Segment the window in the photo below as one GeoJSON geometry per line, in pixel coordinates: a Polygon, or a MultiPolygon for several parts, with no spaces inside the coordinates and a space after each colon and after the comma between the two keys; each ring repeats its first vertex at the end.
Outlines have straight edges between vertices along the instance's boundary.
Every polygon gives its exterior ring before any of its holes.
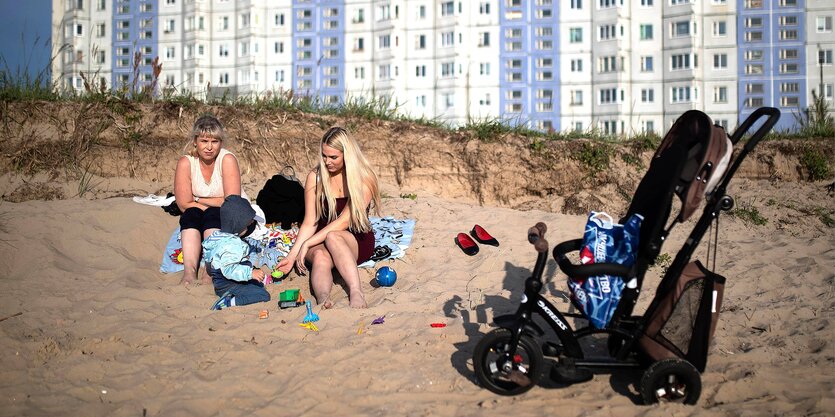
{"type": "Polygon", "coordinates": [[[522,42],[520,41],[514,41],[512,42],[507,42],[506,45],[506,50],[509,51],[518,51],[522,50],[522,42]]]}
{"type": "Polygon", "coordinates": [[[426,107],[426,95],[421,95],[416,97],[416,106],[419,107],[426,107]]]}
{"type": "Polygon", "coordinates": [[[541,26],[536,28],[536,36],[543,37],[551,37],[553,34],[553,28],[549,26],[541,26]]]}
{"type": "Polygon", "coordinates": [[[227,73],[221,73],[219,76],[219,80],[218,84],[221,85],[227,85],[229,82],[229,74],[227,73]]]}
{"type": "Polygon", "coordinates": [[[654,89],[642,89],[641,92],[641,102],[644,103],[654,103],[654,89]]]}
{"type": "Polygon", "coordinates": [[[751,28],[755,28],[762,27],[763,23],[763,21],[762,17],[750,17],[752,18],[747,18],[745,21],[745,27],[751,28]]]}
{"type": "Polygon", "coordinates": [[[390,48],[390,36],[391,35],[387,34],[386,35],[382,35],[378,37],[378,47],[381,49],[386,49],[390,48]]]}
{"type": "Polygon", "coordinates": [[[819,65],[832,65],[833,63],[833,50],[829,49],[831,50],[822,50],[818,51],[818,61],[819,65]]]}
{"type": "Polygon", "coordinates": [[[571,62],[571,72],[582,72],[583,70],[583,60],[581,59],[572,59],[571,62]]]}
{"type": "Polygon", "coordinates": [[[728,58],[727,54],[714,54],[713,57],[713,68],[716,69],[727,69],[728,63],[728,58]]]}
{"type": "Polygon", "coordinates": [[[654,121],[643,121],[642,124],[642,128],[643,132],[648,133],[653,133],[655,132],[654,125],[654,121]]]}
{"type": "Polygon", "coordinates": [[[653,57],[651,56],[643,56],[640,58],[641,72],[652,72],[654,71],[653,66],[653,57]]]}
{"type": "Polygon", "coordinates": [[[165,24],[164,32],[167,33],[171,33],[175,32],[175,19],[168,19],[165,24]]]}
{"type": "Polygon", "coordinates": [[[96,25],[96,36],[99,37],[104,37],[106,34],[106,24],[104,23],[100,23],[96,25]]]}
{"type": "Polygon", "coordinates": [[[552,15],[552,10],[550,9],[537,9],[536,12],[536,18],[541,19],[546,19],[551,17],[552,15]]]}
{"type": "Polygon", "coordinates": [[[759,9],[763,7],[763,0],[745,0],[744,7],[747,9],[759,9]]]}
{"type": "Polygon", "coordinates": [[[222,57],[228,57],[229,55],[229,49],[227,45],[220,45],[219,48],[219,56],[222,57]]]}
{"type": "Polygon", "coordinates": [[[106,61],[106,55],[105,51],[96,51],[95,54],[96,55],[95,59],[97,64],[104,64],[106,61]]]}
{"type": "Polygon", "coordinates": [[[798,96],[785,96],[781,97],[781,106],[784,107],[795,107],[799,106],[799,100],[798,96]]]}
{"type": "Polygon", "coordinates": [[[599,8],[604,9],[602,8],[607,8],[616,7],[617,5],[616,0],[598,0],[599,8]]]}
{"type": "Polygon", "coordinates": [[[745,66],[745,74],[750,75],[758,75],[763,74],[764,70],[764,66],[761,64],[749,64],[745,66]]]}
{"type": "Polygon", "coordinates": [[[828,33],[832,32],[833,20],[832,16],[820,16],[816,18],[816,31],[819,33],[828,33]]]}
{"type": "Polygon", "coordinates": [[[797,0],[780,0],[778,4],[782,7],[793,7],[797,6],[797,0]]]}
{"type": "Polygon", "coordinates": [[[167,47],[166,50],[165,56],[166,60],[174,60],[176,57],[176,51],[175,47],[167,47]]]}
{"type": "Polygon", "coordinates": [[[508,72],[507,75],[507,81],[514,82],[518,82],[522,81],[522,73],[517,71],[513,71],[515,72],[508,72]]]}
{"type": "Polygon", "coordinates": [[[444,77],[450,77],[454,76],[454,62],[445,62],[441,64],[441,76],[444,77]]]}
{"type": "Polygon", "coordinates": [[[746,91],[747,93],[756,94],[760,94],[764,93],[764,85],[761,83],[754,83],[750,84],[746,84],[746,91]]]}
{"type": "Polygon", "coordinates": [[[833,84],[825,84],[823,89],[824,91],[824,98],[828,100],[832,100],[833,98],[833,91],[835,88],[833,88],[833,84]]]}
{"type": "Polygon", "coordinates": [[[755,31],[751,32],[746,32],[745,35],[745,40],[748,42],[757,42],[762,41],[763,37],[763,32],[759,31],[755,31]]]}
{"type": "Polygon", "coordinates": [[[507,99],[510,100],[517,100],[522,99],[523,95],[522,96],[522,91],[518,90],[509,90],[507,94],[507,99]]]}
{"type": "Polygon", "coordinates": [[[602,128],[604,134],[611,135],[617,134],[617,121],[615,120],[605,120],[601,122],[603,130],[602,128]]]}
{"type": "Polygon", "coordinates": [[[611,104],[617,102],[617,88],[608,88],[606,89],[601,89],[599,92],[599,104],[611,104]]]}
{"type": "Polygon", "coordinates": [[[680,21],[672,23],[672,36],[675,37],[690,36],[690,21],[680,21]]]}
{"type": "Polygon", "coordinates": [[[671,93],[671,102],[674,103],[690,102],[697,99],[697,89],[687,86],[685,87],[676,87],[672,88],[671,93]]]}
{"type": "Polygon", "coordinates": [[[611,39],[616,37],[616,29],[615,25],[600,25],[599,28],[599,40],[606,40],[611,39]]]}
{"type": "Polygon", "coordinates": [[[576,106],[584,104],[583,103],[583,91],[581,90],[574,90],[570,91],[570,105],[576,106]]]}
{"type": "Polygon", "coordinates": [[[539,50],[551,50],[553,47],[553,42],[550,40],[537,40],[536,43],[536,49],[539,50]]]}
{"type": "Polygon", "coordinates": [[[490,3],[486,2],[481,2],[479,5],[479,14],[485,15],[489,15],[490,13],[490,3]]]}
{"type": "Polygon", "coordinates": [[[727,36],[727,22],[723,20],[724,21],[717,21],[713,22],[713,35],[717,37],[727,36]]]}
{"type": "Polygon", "coordinates": [[[108,0],[97,0],[97,10],[101,11],[106,9],[106,4],[108,0]]]}
{"type": "Polygon", "coordinates": [[[548,101],[546,102],[539,102],[536,104],[536,108],[537,112],[549,112],[553,111],[553,107],[552,102],[548,101]]]}
{"type": "Polygon", "coordinates": [[[284,14],[275,14],[274,17],[274,26],[284,26],[285,22],[285,19],[284,14]]]}
{"type": "Polygon", "coordinates": [[[553,79],[553,75],[552,71],[537,71],[536,77],[537,81],[550,81],[553,79]]]}
{"type": "Polygon", "coordinates": [[[450,32],[445,32],[441,33],[441,46],[444,47],[448,47],[453,46],[454,42],[454,32],[452,31],[448,31],[450,32]]]}
{"type": "Polygon", "coordinates": [[[573,9],[577,10],[582,9],[582,0],[571,0],[570,3],[570,8],[573,9]]]}
{"type": "Polygon", "coordinates": [[[779,35],[779,39],[782,40],[796,40],[798,37],[798,31],[796,30],[780,30],[779,35]]]}
{"type": "Polygon", "coordinates": [[[354,40],[353,49],[353,51],[355,51],[359,52],[364,50],[364,38],[360,37],[354,40]]]}
{"type": "Polygon", "coordinates": [[[653,25],[649,24],[641,24],[639,28],[640,36],[639,34],[640,40],[649,40],[653,39],[653,25]]]}
{"type": "Polygon", "coordinates": [[[583,130],[583,126],[582,122],[575,122],[574,125],[574,130],[578,132],[580,132],[583,130]]]}
{"type": "Polygon", "coordinates": [[[507,68],[512,69],[518,69],[522,67],[522,61],[519,59],[512,59],[507,61],[507,68]]]}
{"type": "Polygon", "coordinates": [[[748,61],[761,61],[763,58],[763,50],[750,50],[745,52],[745,60],[748,61]]]}
{"type": "Polygon", "coordinates": [[[454,2],[452,1],[447,1],[442,3],[441,4],[441,16],[450,16],[454,14],[454,2]]]}
{"type": "Polygon", "coordinates": [[[780,90],[781,92],[786,93],[795,93],[799,92],[799,83],[795,82],[784,82],[786,83],[781,83],[780,90]]]}
{"type": "Polygon", "coordinates": [[[553,59],[551,58],[538,58],[536,62],[538,68],[551,68],[553,65],[553,59]]]}
{"type": "Polygon", "coordinates": [[[426,35],[417,35],[416,40],[416,49],[425,49],[426,47],[426,35]]]}
{"type": "Polygon", "coordinates": [[[684,70],[693,68],[697,67],[696,63],[697,55],[692,55],[692,67],[691,64],[691,54],[677,54],[671,56],[671,70],[684,70]]]}
{"type": "Polygon", "coordinates": [[[355,79],[365,79],[365,68],[363,67],[359,67],[355,68],[355,79]]]}
{"type": "Polygon", "coordinates": [[[276,54],[283,53],[284,51],[284,43],[282,42],[275,42],[274,45],[274,51],[276,54]]]}
{"type": "Polygon", "coordinates": [[[421,20],[426,18],[426,7],[425,5],[421,5],[418,7],[417,18],[420,19],[422,19],[421,20]]]}
{"type": "Polygon", "coordinates": [[[482,75],[489,75],[490,73],[490,63],[488,62],[484,62],[479,64],[479,74],[482,75]]]}
{"type": "Polygon", "coordinates": [[[229,18],[228,16],[224,16],[220,18],[220,30],[228,30],[229,28],[229,18]]]}
{"type": "Polygon", "coordinates": [[[641,4],[642,7],[649,7],[653,6],[654,0],[641,0],[640,4],[641,4]]]}
{"type": "Polygon", "coordinates": [[[572,43],[578,43],[582,42],[583,38],[582,33],[582,28],[570,28],[569,31],[569,42],[572,43]]]}
{"type": "Polygon", "coordinates": [[[713,98],[714,103],[728,103],[728,92],[727,87],[723,86],[717,86],[719,87],[714,87],[714,91],[713,98]]]}
{"type": "Polygon", "coordinates": [[[170,5],[176,5],[176,0],[166,0],[166,5],[172,6],[170,5]]]}
{"type": "Polygon", "coordinates": [[[446,93],[444,94],[443,95],[443,100],[445,105],[447,109],[453,107],[454,105],[454,94],[452,93],[446,93]]]}
{"type": "Polygon", "coordinates": [[[616,56],[605,56],[598,58],[598,72],[601,73],[613,72],[617,70],[616,60],[616,56]]]}
{"type": "Polygon", "coordinates": [[[76,37],[80,37],[84,36],[84,28],[82,24],[75,24],[75,28],[74,33],[76,37]]]}
{"type": "Polygon", "coordinates": [[[537,99],[549,99],[553,98],[553,90],[547,89],[538,89],[536,95],[537,99]]]}
{"type": "Polygon", "coordinates": [[[485,47],[490,45],[490,33],[488,32],[483,32],[479,34],[479,41],[478,46],[481,47],[485,47]]]}
{"type": "Polygon", "coordinates": [[[779,65],[779,72],[782,74],[795,74],[799,73],[798,64],[794,63],[784,63],[779,65]]]}
{"type": "Polygon", "coordinates": [[[389,64],[385,64],[378,67],[377,68],[377,73],[379,74],[379,78],[382,80],[390,80],[391,78],[391,65],[389,64]]]}
{"type": "Polygon", "coordinates": [[[780,52],[780,59],[796,59],[799,57],[797,49],[781,49],[780,52]]]}
{"type": "Polygon", "coordinates": [[[152,12],[153,10],[153,5],[150,3],[142,3],[140,6],[140,11],[143,12],[152,12]]]}
{"type": "Polygon", "coordinates": [[[244,14],[240,14],[239,21],[239,28],[246,28],[250,26],[250,14],[248,13],[242,13],[244,14]]]}
{"type": "Polygon", "coordinates": [[[798,17],[795,15],[789,15],[785,16],[781,16],[779,20],[781,26],[797,26],[798,24],[798,17]]]}
{"type": "Polygon", "coordinates": [[[676,5],[693,3],[696,1],[694,0],[670,0],[670,4],[674,6],[676,5]]]}

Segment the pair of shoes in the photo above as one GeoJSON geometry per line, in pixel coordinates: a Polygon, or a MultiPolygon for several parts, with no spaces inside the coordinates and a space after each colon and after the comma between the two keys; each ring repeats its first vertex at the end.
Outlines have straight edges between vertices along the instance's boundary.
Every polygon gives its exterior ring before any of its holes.
{"type": "Polygon", "coordinates": [[[211,307],[210,310],[221,310],[232,306],[232,300],[235,296],[228,290],[222,294],[215,302],[211,307]]]}
{"type": "MultiPolygon", "coordinates": [[[[466,234],[460,232],[455,239],[455,244],[467,255],[472,256],[478,253],[479,249],[475,241],[466,234]]],[[[480,243],[495,246],[499,246],[499,242],[480,226],[476,224],[470,232],[471,236],[480,243]]]]}

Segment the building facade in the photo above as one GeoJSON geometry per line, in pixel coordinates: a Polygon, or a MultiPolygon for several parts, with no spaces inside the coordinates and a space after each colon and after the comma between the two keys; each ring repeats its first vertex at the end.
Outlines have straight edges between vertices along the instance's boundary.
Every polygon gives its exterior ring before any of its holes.
{"type": "Polygon", "coordinates": [[[703,109],[719,124],[732,128],[759,106],[775,106],[784,112],[777,130],[792,130],[798,125],[794,115],[811,104],[814,92],[833,102],[835,36],[832,31],[835,2],[824,0],[236,0],[53,0],[53,45],[60,47],[60,56],[53,62],[53,78],[66,88],[84,90],[84,79],[115,88],[146,87],[155,81],[158,91],[193,94],[197,96],[288,94],[312,97],[321,105],[337,105],[356,100],[377,100],[410,117],[438,120],[452,124],[494,119],[543,131],[592,131],[617,135],[665,131],[680,114],[689,109],[703,109]],[[157,79],[152,71],[155,57],[163,68],[157,79]]]}

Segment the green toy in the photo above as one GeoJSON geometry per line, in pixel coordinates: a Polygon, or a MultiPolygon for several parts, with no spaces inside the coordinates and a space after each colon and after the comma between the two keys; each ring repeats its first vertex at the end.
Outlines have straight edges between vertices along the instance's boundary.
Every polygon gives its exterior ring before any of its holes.
{"type": "Polygon", "coordinates": [[[304,300],[300,293],[300,289],[287,289],[289,290],[282,291],[279,295],[279,300],[278,304],[279,308],[283,309],[288,308],[297,307],[304,304],[304,300]]]}

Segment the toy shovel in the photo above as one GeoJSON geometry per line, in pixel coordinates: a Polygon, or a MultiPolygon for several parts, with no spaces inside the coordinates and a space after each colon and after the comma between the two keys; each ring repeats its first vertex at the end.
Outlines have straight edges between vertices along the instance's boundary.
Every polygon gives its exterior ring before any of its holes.
{"type": "Polygon", "coordinates": [[[302,322],[303,323],[307,323],[314,322],[319,320],[319,316],[317,314],[313,313],[311,309],[311,305],[310,301],[306,301],[305,304],[307,311],[307,313],[302,322]]]}

